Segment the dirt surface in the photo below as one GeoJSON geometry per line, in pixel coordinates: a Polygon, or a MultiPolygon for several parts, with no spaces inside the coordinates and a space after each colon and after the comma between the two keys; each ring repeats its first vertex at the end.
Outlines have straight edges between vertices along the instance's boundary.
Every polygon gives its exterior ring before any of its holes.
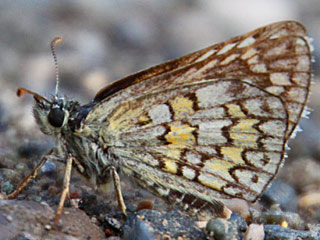
{"type": "Polygon", "coordinates": [[[55,212],[53,208],[31,201],[12,201],[0,200],[0,239],[14,239],[20,236],[24,236],[28,239],[50,239],[54,240],[63,239],[104,239],[104,232],[95,224],[91,220],[83,211],[75,208],[71,208],[65,209],[60,221],[59,225],[54,228],[51,220],[55,217],[55,212]]]}

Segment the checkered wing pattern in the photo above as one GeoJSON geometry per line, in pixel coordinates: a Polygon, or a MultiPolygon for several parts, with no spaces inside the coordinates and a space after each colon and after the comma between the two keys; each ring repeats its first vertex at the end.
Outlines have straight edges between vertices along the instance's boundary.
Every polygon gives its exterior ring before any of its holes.
{"type": "Polygon", "coordinates": [[[251,201],[256,201],[276,175],[283,161],[287,142],[293,133],[304,110],[308,97],[311,79],[311,63],[310,46],[304,27],[296,22],[288,21],[269,25],[251,32],[135,74],[121,80],[103,89],[96,96],[94,100],[100,102],[89,112],[84,125],[89,128],[88,136],[94,132],[99,132],[99,142],[124,172],[134,177],[140,184],[166,198],[196,212],[213,204],[216,198],[241,198],[251,201]]]}

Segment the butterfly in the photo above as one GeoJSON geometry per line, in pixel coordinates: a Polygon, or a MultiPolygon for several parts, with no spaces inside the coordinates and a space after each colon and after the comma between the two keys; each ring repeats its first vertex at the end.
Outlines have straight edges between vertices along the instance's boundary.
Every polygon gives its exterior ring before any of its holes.
{"type": "MultiPolygon", "coordinates": [[[[123,200],[118,172],[122,172],[146,189],[156,194],[189,213],[200,217],[217,214],[228,215],[221,200],[229,198],[239,198],[253,202],[257,201],[275,177],[284,160],[287,142],[297,128],[300,118],[306,114],[305,106],[309,95],[311,79],[311,45],[304,26],[294,21],[284,21],[265,26],[248,33],[131,75],[113,83],[100,90],[89,104],[82,105],[77,101],[59,97],[57,87],[55,96],[49,99],[23,88],[18,89],[19,97],[25,93],[33,95],[35,101],[33,111],[34,117],[42,132],[55,138],[58,145],[46,155],[29,175],[19,185],[16,191],[7,197],[14,198],[36,174],[51,154],[56,153],[66,160],[66,168],[64,186],[55,222],[58,222],[69,187],[70,177],[72,168],[94,185],[102,188],[108,183],[113,180],[120,209],[126,214],[126,207],[123,200]]],[[[62,39],[58,38],[52,42],[53,54],[55,44],[62,39]]]]}

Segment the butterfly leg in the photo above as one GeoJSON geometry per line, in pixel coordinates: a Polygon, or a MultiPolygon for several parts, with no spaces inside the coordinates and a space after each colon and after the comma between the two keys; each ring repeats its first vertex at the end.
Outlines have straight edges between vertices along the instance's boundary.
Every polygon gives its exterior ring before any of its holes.
{"type": "Polygon", "coordinates": [[[58,226],[57,225],[61,216],[65,200],[69,191],[70,180],[71,176],[72,164],[74,158],[73,156],[69,154],[67,160],[66,166],[64,179],[63,186],[62,194],[61,195],[59,204],[54,221],[54,226],[58,226]]]}
{"type": "Polygon", "coordinates": [[[7,199],[12,199],[16,198],[19,194],[27,185],[31,180],[37,176],[39,171],[41,168],[52,154],[55,150],[54,148],[48,152],[36,166],[29,174],[29,175],[22,180],[18,185],[15,191],[4,198],[7,199]]]}
{"type": "Polygon", "coordinates": [[[110,166],[110,168],[112,175],[113,180],[117,198],[119,207],[123,214],[127,217],[126,208],[126,206],[124,202],[122,193],[121,188],[121,183],[120,178],[116,170],[113,166],[110,166]]]}

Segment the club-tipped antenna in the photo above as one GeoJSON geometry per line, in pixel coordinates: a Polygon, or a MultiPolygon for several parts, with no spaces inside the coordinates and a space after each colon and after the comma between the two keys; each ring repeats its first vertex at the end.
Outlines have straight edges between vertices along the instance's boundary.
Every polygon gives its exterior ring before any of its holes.
{"type": "Polygon", "coordinates": [[[31,91],[24,88],[18,88],[17,92],[17,96],[20,97],[24,95],[25,94],[29,94],[33,95],[36,100],[39,101],[41,100],[47,102],[48,104],[52,104],[53,103],[49,101],[49,100],[42,96],[36,93],[31,91]]]}
{"type": "Polygon", "coordinates": [[[56,44],[62,41],[62,37],[55,37],[51,42],[50,46],[51,48],[52,55],[54,59],[55,68],[56,82],[55,96],[56,100],[58,98],[59,82],[59,70],[57,58],[56,54],[55,49],[56,44]]]}

